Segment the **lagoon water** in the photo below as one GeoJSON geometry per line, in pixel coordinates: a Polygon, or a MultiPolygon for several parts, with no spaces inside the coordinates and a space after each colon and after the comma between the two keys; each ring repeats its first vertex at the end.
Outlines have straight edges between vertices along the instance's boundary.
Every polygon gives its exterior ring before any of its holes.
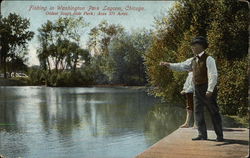
{"type": "MultiPolygon", "coordinates": [[[[143,89],[129,88],[61,88],[39,87],[0,87],[0,155],[12,158],[22,157],[23,158],[123,158],[132,158],[146,149],[150,146],[178,128],[185,119],[185,112],[184,105],[175,106],[162,103],[157,99],[148,95],[143,89]]],[[[226,118],[223,118],[224,126],[231,127],[235,127],[239,125],[226,118]]]]}

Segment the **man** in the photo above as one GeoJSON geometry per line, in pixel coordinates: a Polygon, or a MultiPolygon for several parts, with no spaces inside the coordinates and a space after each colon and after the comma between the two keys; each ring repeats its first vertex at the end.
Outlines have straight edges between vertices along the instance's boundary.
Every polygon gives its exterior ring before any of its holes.
{"type": "Polygon", "coordinates": [[[216,141],[223,141],[222,120],[219,112],[219,108],[217,104],[217,91],[216,87],[218,75],[216,66],[215,61],[212,57],[207,55],[206,51],[208,44],[207,40],[204,37],[200,36],[194,39],[191,43],[191,47],[195,57],[190,58],[183,62],[179,63],[175,63],[161,62],[160,64],[168,67],[171,69],[179,71],[186,71],[193,70],[194,95],[195,113],[195,118],[198,128],[198,136],[191,140],[207,140],[207,130],[205,121],[204,116],[204,107],[206,106],[210,114],[214,128],[217,137],[216,141]]]}

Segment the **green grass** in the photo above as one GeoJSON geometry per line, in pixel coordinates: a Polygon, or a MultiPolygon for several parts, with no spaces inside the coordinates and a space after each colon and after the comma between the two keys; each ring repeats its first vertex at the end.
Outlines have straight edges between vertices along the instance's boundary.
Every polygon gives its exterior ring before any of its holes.
{"type": "Polygon", "coordinates": [[[7,123],[0,123],[0,126],[15,126],[15,124],[7,123]]]}
{"type": "Polygon", "coordinates": [[[249,128],[249,116],[248,115],[246,116],[242,116],[242,117],[235,115],[226,115],[226,116],[231,118],[235,121],[243,125],[243,127],[248,128],[249,128]]]}

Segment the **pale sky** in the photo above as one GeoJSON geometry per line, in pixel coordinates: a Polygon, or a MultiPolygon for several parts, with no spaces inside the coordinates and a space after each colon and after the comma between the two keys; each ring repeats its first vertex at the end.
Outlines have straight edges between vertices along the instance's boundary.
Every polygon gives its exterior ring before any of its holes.
{"type": "MultiPolygon", "coordinates": [[[[126,32],[135,29],[145,28],[149,29],[153,28],[154,21],[154,17],[160,16],[161,14],[166,12],[174,3],[174,1],[3,1],[1,8],[3,17],[10,15],[8,14],[14,12],[18,14],[23,17],[30,19],[31,27],[30,25],[30,30],[35,32],[35,35],[31,42],[29,42],[29,58],[28,65],[38,65],[39,63],[36,53],[36,49],[37,49],[39,45],[37,41],[37,29],[48,20],[54,21],[59,17],[64,17],[68,15],[60,15],[61,11],[57,9],[58,6],[69,7],[78,7],[80,13],[82,14],[87,11],[92,12],[96,15],[72,15],[70,16],[77,17],[82,16],[90,25],[86,30],[86,35],[88,34],[89,30],[99,24],[102,20],[106,20],[110,23],[115,24],[120,24],[125,27],[126,32]],[[104,12],[108,14],[111,11],[105,10],[109,7],[110,8],[119,7],[123,9],[114,11],[116,15],[97,15],[99,11],[100,12],[104,12]],[[52,10],[54,12],[58,12],[58,15],[47,15],[45,14],[52,10]],[[117,15],[119,12],[127,13],[129,15],[117,15]],[[99,8],[99,10],[92,10],[88,11],[90,7],[90,9],[99,8]],[[143,8],[143,10],[137,11],[138,8],[143,8]],[[128,10],[129,8],[133,8],[132,10],[128,10]],[[54,7],[54,10],[51,8],[54,7]]],[[[87,39],[82,39],[83,47],[86,45],[87,39]]],[[[73,12],[75,11],[69,10],[64,10],[64,12],[73,12]]]]}

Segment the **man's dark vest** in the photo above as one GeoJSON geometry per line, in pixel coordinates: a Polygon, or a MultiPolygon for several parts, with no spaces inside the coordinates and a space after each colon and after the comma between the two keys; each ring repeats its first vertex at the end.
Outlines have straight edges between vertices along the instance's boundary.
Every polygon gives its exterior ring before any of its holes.
{"type": "Polygon", "coordinates": [[[193,75],[193,81],[195,85],[199,85],[208,83],[207,69],[206,62],[208,56],[205,52],[201,57],[198,57],[199,59],[197,63],[196,59],[197,57],[193,59],[192,63],[193,75]]]}

